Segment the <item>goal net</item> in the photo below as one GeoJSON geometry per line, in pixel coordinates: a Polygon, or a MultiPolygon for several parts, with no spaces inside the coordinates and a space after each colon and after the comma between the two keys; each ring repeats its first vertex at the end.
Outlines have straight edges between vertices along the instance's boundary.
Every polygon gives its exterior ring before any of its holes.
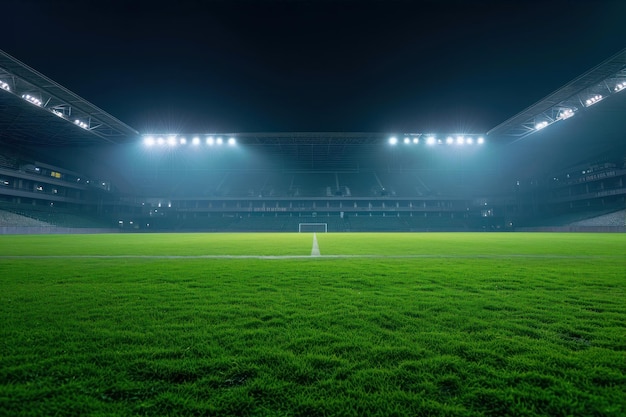
{"type": "Polygon", "coordinates": [[[298,232],[303,233],[327,233],[327,223],[299,223],[298,228],[298,232]]]}

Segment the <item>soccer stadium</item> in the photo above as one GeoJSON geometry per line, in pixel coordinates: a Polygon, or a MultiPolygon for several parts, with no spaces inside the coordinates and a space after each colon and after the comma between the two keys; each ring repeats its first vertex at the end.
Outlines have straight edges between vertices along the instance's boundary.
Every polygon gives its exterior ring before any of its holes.
{"type": "Polygon", "coordinates": [[[306,132],[142,131],[125,123],[13,56],[0,50],[0,306],[2,317],[0,368],[0,414],[18,416],[66,415],[413,416],[622,416],[626,414],[626,74],[626,48],[487,131],[306,132]]]}
{"type": "Polygon", "coordinates": [[[4,231],[47,233],[101,229],[129,232],[174,231],[219,232],[281,231],[367,232],[571,230],[624,231],[625,207],[624,97],[626,52],[622,51],[487,132],[259,132],[139,132],[4,52],[1,56],[2,116],[0,123],[2,145],[0,189],[4,231]]]}

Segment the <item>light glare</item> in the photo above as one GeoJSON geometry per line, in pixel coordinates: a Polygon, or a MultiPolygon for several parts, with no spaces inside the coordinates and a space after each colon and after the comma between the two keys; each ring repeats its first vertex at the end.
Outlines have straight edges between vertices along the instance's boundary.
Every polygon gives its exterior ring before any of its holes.
{"type": "Polygon", "coordinates": [[[592,105],[595,104],[601,100],[602,100],[603,96],[599,94],[597,94],[592,97],[586,100],[585,103],[587,107],[592,105]]]}
{"type": "Polygon", "coordinates": [[[37,106],[41,106],[42,102],[38,99],[28,94],[23,94],[22,97],[23,98],[33,104],[37,106]]]}
{"type": "Polygon", "coordinates": [[[87,130],[88,126],[85,122],[83,122],[78,119],[76,119],[74,123],[78,126],[87,130]]]}
{"type": "Polygon", "coordinates": [[[560,111],[559,119],[564,120],[569,118],[573,116],[574,114],[573,110],[569,108],[567,108],[560,111]]]}

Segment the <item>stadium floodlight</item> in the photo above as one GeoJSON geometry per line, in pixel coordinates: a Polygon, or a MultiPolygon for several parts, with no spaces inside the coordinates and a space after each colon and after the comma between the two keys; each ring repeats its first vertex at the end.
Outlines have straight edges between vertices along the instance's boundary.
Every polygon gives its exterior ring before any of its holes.
{"type": "Polygon", "coordinates": [[[479,137],[477,140],[477,144],[482,145],[484,143],[484,139],[483,137],[479,137]]]}
{"type": "Polygon", "coordinates": [[[465,142],[465,138],[462,136],[457,136],[456,143],[459,145],[463,145],[465,142]]]}
{"type": "Polygon", "coordinates": [[[472,137],[468,137],[467,139],[466,137],[466,143],[470,145],[474,144],[473,143],[473,139],[472,137]]]}
{"type": "Polygon", "coordinates": [[[37,106],[41,106],[42,102],[38,99],[28,94],[24,94],[23,93],[22,98],[31,103],[37,106]]]}
{"type": "Polygon", "coordinates": [[[164,146],[165,141],[163,137],[158,137],[157,140],[157,144],[162,146],[163,144],[164,146]]]}
{"type": "MultiPolygon", "coordinates": [[[[618,92],[623,90],[626,89],[626,81],[625,81],[617,84],[614,89],[615,92],[618,92]]],[[[1,86],[1,81],[0,84],[1,86]]]]}
{"type": "Polygon", "coordinates": [[[200,143],[200,139],[199,137],[195,137],[192,139],[192,143],[194,146],[198,146],[200,143]]]}
{"type": "Polygon", "coordinates": [[[450,136],[449,135],[446,139],[446,144],[452,144],[454,143],[454,139],[450,136]]]}
{"type": "Polygon", "coordinates": [[[169,146],[175,146],[177,145],[176,136],[169,136],[167,142],[169,146]]]}
{"type": "Polygon", "coordinates": [[[536,130],[540,130],[548,126],[548,121],[544,121],[546,120],[539,122],[535,124],[535,128],[536,130]]]}
{"type": "Polygon", "coordinates": [[[57,116],[60,117],[64,118],[64,116],[63,112],[60,111],[55,109],[51,109],[51,112],[57,116]]]}
{"type": "Polygon", "coordinates": [[[222,137],[217,137],[216,142],[217,145],[221,145],[223,144],[223,140],[222,137]]]}
{"type": "Polygon", "coordinates": [[[76,125],[84,129],[88,129],[88,124],[78,119],[77,118],[74,122],[76,125]]]}
{"type": "Polygon", "coordinates": [[[428,136],[427,139],[427,144],[430,145],[434,145],[436,142],[436,138],[433,136],[428,136]]]}
{"type": "Polygon", "coordinates": [[[181,145],[185,145],[187,142],[186,138],[185,137],[181,137],[180,139],[180,143],[181,145]]]}
{"type": "Polygon", "coordinates": [[[603,99],[603,96],[599,94],[597,94],[592,97],[588,99],[585,101],[585,105],[588,107],[594,104],[595,104],[603,99]]]}
{"type": "Polygon", "coordinates": [[[150,136],[148,136],[144,138],[144,145],[145,145],[149,147],[153,146],[155,144],[155,140],[154,137],[150,136]]]}
{"type": "Polygon", "coordinates": [[[415,137],[414,139],[413,137],[413,143],[415,144],[419,144],[419,138],[415,137]]]}
{"type": "Polygon", "coordinates": [[[208,136],[206,139],[206,144],[210,146],[212,146],[214,144],[214,140],[213,136],[208,136]]]}
{"type": "Polygon", "coordinates": [[[9,84],[1,80],[0,81],[0,88],[7,91],[11,91],[9,84]]]}
{"type": "Polygon", "coordinates": [[[231,146],[235,146],[236,142],[236,141],[234,137],[230,137],[228,140],[228,145],[231,146]]]}
{"type": "Polygon", "coordinates": [[[397,138],[394,136],[389,138],[389,144],[392,145],[396,145],[397,143],[397,138]]]}
{"type": "Polygon", "coordinates": [[[574,111],[570,108],[565,108],[560,111],[558,118],[560,120],[564,120],[569,118],[573,116],[574,115],[574,111]]]}
{"type": "Polygon", "coordinates": [[[404,140],[404,144],[410,144],[410,139],[409,137],[405,137],[404,140]]]}

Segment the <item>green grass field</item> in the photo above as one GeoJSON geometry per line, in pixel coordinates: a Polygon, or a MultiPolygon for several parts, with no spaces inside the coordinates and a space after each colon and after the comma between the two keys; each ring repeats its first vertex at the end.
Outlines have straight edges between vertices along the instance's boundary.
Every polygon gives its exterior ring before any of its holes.
{"type": "Polygon", "coordinates": [[[317,234],[321,257],[311,257],[312,234],[148,234],[0,236],[0,416],[92,415],[201,416],[626,416],[626,234],[455,234],[317,234]]]}

